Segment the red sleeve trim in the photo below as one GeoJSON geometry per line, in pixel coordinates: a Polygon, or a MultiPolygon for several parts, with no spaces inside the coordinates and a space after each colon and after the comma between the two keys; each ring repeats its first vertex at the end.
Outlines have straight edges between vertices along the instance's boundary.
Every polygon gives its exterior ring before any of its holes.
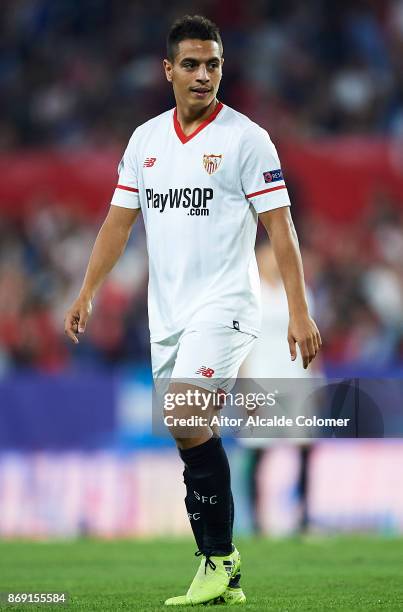
{"type": "Polygon", "coordinates": [[[127,186],[119,185],[119,184],[115,187],[124,190],[126,190],[132,192],[138,193],[140,191],[136,188],[132,188],[127,186]]]}
{"type": "Polygon", "coordinates": [[[270,192],[282,189],[284,189],[287,187],[284,185],[280,185],[282,186],[277,186],[266,189],[259,191],[246,195],[247,198],[249,198],[264,194],[270,192]]]}

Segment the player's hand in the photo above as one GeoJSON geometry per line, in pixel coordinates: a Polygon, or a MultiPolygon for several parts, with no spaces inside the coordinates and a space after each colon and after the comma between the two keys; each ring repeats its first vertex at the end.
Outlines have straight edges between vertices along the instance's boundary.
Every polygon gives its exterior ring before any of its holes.
{"type": "Polygon", "coordinates": [[[296,344],[298,344],[303,362],[304,369],[306,369],[311,362],[315,357],[322,345],[321,337],[318,329],[313,319],[308,315],[302,315],[304,316],[292,317],[290,319],[288,333],[288,341],[292,361],[295,361],[297,355],[296,344]]]}
{"type": "Polygon", "coordinates": [[[64,321],[64,333],[71,339],[73,343],[78,344],[79,342],[77,335],[85,332],[87,322],[92,312],[92,304],[90,299],[79,296],[75,301],[67,312],[64,321]]]}

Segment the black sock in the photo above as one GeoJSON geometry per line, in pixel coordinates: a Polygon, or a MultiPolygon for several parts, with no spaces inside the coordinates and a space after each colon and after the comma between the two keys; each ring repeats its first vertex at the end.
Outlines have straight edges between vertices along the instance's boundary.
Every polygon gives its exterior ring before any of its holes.
{"type": "Polygon", "coordinates": [[[232,551],[232,533],[233,511],[232,497],[230,485],[230,472],[228,460],[220,437],[212,437],[207,442],[192,448],[179,451],[190,479],[191,487],[190,498],[195,498],[199,505],[203,526],[203,545],[202,552],[206,555],[229,555],[232,551]]]}
{"type": "MultiPolygon", "coordinates": [[[[184,481],[186,488],[185,504],[189,520],[196,543],[197,547],[201,552],[203,549],[203,534],[204,530],[201,503],[196,498],[193,492],[195,488],[195,484],[193,483],[188,470],[186,466],[183,472],[184,481]]],[[[233,533],[234,519],[234,503],[231,491],[230,500],[230,512],[231,534],[233,533]]]]}
{"type": "Polygon", "coordinates": [[[193,493],[195,486],[191,478],[187,467],[185,467],[183,474],[186,491],[185,503],[189,520],[197,546],[200,551],[203,551],[203,533],[204,531],[201,504],[196,498],[193,493]]]}

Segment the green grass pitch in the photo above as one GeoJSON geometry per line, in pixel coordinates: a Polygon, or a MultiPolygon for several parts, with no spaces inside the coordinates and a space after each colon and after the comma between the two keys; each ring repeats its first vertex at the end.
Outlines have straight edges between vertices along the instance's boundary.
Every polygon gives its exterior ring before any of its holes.
{"type": "MultiPolygon", "coordinates": [[[[144,611],[166,610],[162,604],[166,597],[185,593],[199,562],[193,555],[195,545],[189,540],[139,540],[99,541],[90,539],[67,542],[0,542],[0,591],[38,592],[67,591],[71,597],[68,606],[44,604],[0,605],[1,610],[30,610],[115,611],[119,610],[144,611]]],[[[344,611],[367,610],[403,611],[403,540],[365,536],[320,538],[312,536],[281,540],[245,539],[237,541],[243,560],[242,583],[249,603],[240,608],[247,611],[344,611]]],[[[182,606],[182,610],[196,609],[182,606]]]]}

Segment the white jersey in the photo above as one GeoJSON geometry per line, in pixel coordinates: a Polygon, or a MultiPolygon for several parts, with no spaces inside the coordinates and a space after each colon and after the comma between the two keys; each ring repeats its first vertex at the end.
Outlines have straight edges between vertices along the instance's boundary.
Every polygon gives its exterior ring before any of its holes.
{"type": "Polygon", "coordinates": [[[113,205],[134,209],[141,207],[146,230],[149,261],[149,281],[148,302],[151,342],[160,341],[199,321],[211,321],[256,335],[260,328],[260,284],[254,249],[257,229],[258,213],[290,205],[276,149],[266,131],[243,115],[219,102],[213,113],[188,137],[183,133],[174,109],[157,116],[135,129],[119,166],[119,180],[112,199],[113,205]]]}

